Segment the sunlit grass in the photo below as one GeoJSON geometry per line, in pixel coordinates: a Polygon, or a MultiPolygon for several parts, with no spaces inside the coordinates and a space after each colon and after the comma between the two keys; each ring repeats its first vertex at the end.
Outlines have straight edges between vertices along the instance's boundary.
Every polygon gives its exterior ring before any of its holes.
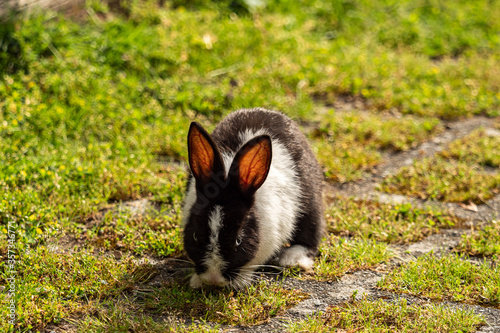
{"type": "Polygon", "coordinates": [[[421,118],[410,116],[401,116],[397,117],[388,115],[379,115],[367,112],[357,112],[351,111],[337,112],[331,111],[325,114],[321,114],[318,127],[315,128],[311,136],[314,138],[328,138],[331,142],[340,141],[346,141],[350,143],[356,142],[364,146],[368,146],[377,149],[396,151],[405,151],[431,138],[435,135],[442,131],[442,127],[437,119],[433,118],[421,118]]]}
{"type": "Polygon", "coordinates": [[[146,333],[150,332],[161,333],[174,333],[178,332],[183,333],[211,333],[220,332],[218,325],[209,325],[205,323],[193,324],[188,324],[182,319],[177,319],[167,315],[159,318],[158,315],[144,311],[142,305],[135,299],[120,299],[116,298],[94,306],[92,309],[92,314],[80,320],[76,321],[76,331],[81,333],[94,332],[137,332],[146,333]]]}
{"type": "Polygon", "coordinates": [[[484,323],[484,319],[476,314],[471,310],[447,307],[443,305],[429,304],[421,305],[415,304],[409,305],[405,299],[393,302],[388,302],[383,300],[371,301],[367,299],[330,307],[325,313],[289,325],[290,332],[330,332],[335,330],[363,332],[411,332],[415,333],[426,332],[474,332],[484,323]]]}
{"type": "Polygon", "coordinates": [[[482,227],[474,228],[470,235],[463,235],[461,240],[456,250],[457,251],[466,253],[470,255],[491,256],[496,255],[500,255],[500,225],[498,221],[493,221],[493,223],[482,227]]]}
{"type": "Polygon", "coordinates": [[[362,178],[365,173],[381,162],[381,154],[373,148],[368,148],[358,143],[346,140],[344,141],[341,140],[337,141],[324,139],[322,140],[316,140],[312,142],[312,147],[317,157],[319,162],[322,166],[325,175],[328,179],[339,182],[347,182],[356,180],[362,178]]]}
{"type": "MultiPolygon", "coordinates": [[[[0,204],[0,215],[5,219],[17,222],[16,233],[20,242],[35,244],[53,235],[59,230],[72,230],[79,223],[84,222],[88,216],[94,214],[105,206],[107,202],[133,200],[144,197],[151,198],[169,205],[171,210],[178,211],[182,201],[186,174],[184,170],[178,167],[160,164],[149,157],[128,154],[110,159],[105,158],[106,153],[99,149],[93,153],[87,153],[90,148],[80,148],[70,147],[78,150],[65,150],[51,153],[47,152],[38,154],[38,158],[30,157],[11,163],[3,167],[3,177],[0,181],[0,188],[6,193],[0,204]]],[[[6,237],[1,232],[0,237],[6,237]]]]}
{"type": "Polygon", "coordinates": [[[153,290],[147,294],[146,305],[147,310],[166,314],[170,313],[189,318],[197,318],[203,320],[232,325],[257,325],[265,322],[301,301],[307,298],[307,294],[299,290],[291,290],[285,289],[277,282],[268,282],[260,281],[240,291],[228,290],[195,290],[185,285],[180,285],[175,283],[166,285],[161,288],[153,290]]]}
{"type": "Polygon", "coordinates": [[[412,207],[412,204],[402,204],[394,205],[363,201],[359,201],[352,199],[335,198],[330,202],[326,212],[327,214],[327,223],[328,231],[337,234],[344,236],[352,236],[366,238],[389,243],[406,243],[418,241],[431,234],[437,233],[440,228],[451,228],[459,225],[461,221],[454,217],[432,209],[423,209],[412,207]]]}
{"type": "Polygon", "coordinates": [[[333,235],[328,235],[326,240],[321,244],[319,257],[315,259],[314,273],[306,278],[313,278],[322,281],[335,280],[347,272],[353,272],[359,270],[372,268],[388,260],[392,255],[386,244],[376,242],[372,240],[356,239],[350,240],[346,240],[333,235]]]}
{"type": "MultiPolygon", "coordinates": [[[[125,258],[121,261],[102,255],[98,257],[90,250],[82,250],[78,252],[59,253],[57,247],[40,246],[33,250],[17,251],[15,268],[16,274],[14,283],[16,296],[16,327],[11,327],[6,319],[1,325],[3,331],[24,331],[32,329],[37,330],[41,329],[50,323],[59,323],[63,320],[73,315],[86,313],[91,306],[93,301],[115,296],[131,288],[135,284],[147,281],[156,271],[151,265],[138,265],[130,258],[125,258]]],[[[7,261],[2,261],[1,266],[0,284],[4,286],[10,286],[9,278],[11,278],[10,269],[7,268],[7,261]]],[[[6,293],[0,293],[1,304],[6,304],[8,299],[6,293]]],[[[2,317],[7,318],[8,307],[1,307],[2,317]]]]}
{"type": "Polygon", "coordinates": [[[488,132],[483,128],[481,128],[462,139],[453,142],[448,149],[442,152],[441,155],[447,158],[451,158],[465,162],[479,164],[485,166],[494,167],[498,168],[500,165],[500,156],[498,148],[500,145],[500,133],[496,133],[496,135],[488,135],[488,132]]]}
{"type": "Polygon", "coordinates": [[[439,157],[428,158],[414,162],[412,166],[402,168],[397,174],[387,177],[379,187],[383,192],[402,194],[417,197],[423,199],[430,199],[454,202],[466,202],[483,203],[495,195],[500,192],[500,174],[489,174],[480,169],[477,165],[473,165],[463,162],[450,161],[439,157]]]}
{"type": "Polygon", "coordinates": [[[310,132],[310,136],[314,150],[320,162],[323,166],[326,177],[336,181],[345,182],[359,179],[368,171],[381,162],[381,155],[380,150],[395,151],[404,151],[427,140],[442,130],[438,120],[433,118],[424,119],[407,116],[398,118],[387,116],[382,116],[369,113],[349,112],[338,112],[330,111],[325,114],[320,114],[319,126],[310,132]]]}
{"type": "Polygon", "coordinates": [[[153,206],[146,204],[145,211],[136,212],[130,207],[122,205],[108,211],[101,216],[98,216],[89,224],[81,226],[84,230],[77,229],[73,234],[75,238],[86,241],[91,244],[97,247],[112,250],[130,251],[137,254],[151,253],[160,256],[180,256],[183,250],[181,230],[180,232],[181,209],[179,205],[174,205],[175,208],[169,205],[160,206],[165,208],[158,210],[153,206]]]}
{"type": "Polygon", "coordinates": [[[418,258],[414,262],[409,262],[388,274],[378,285],[382,289],[436,299],[487,305],[498,307],[500,303],[500,274],[498,266],[486,261],[481,264],[475,264],[460,256],[454,255],[448,255],[438,259],[432,253],[418,258]]]}

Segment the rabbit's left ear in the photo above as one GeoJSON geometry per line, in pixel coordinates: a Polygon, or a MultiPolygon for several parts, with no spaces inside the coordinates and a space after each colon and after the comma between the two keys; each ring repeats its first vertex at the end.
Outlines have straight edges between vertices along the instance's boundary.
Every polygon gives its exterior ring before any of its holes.
{"type": "Polygon", "coordinates": [[[254,138],[247,142],[237,153],[232,163],[229,174],[231,184],[237,184],[238,189],[245,195],[252,195],[259,189],[264,182],[268,174],[270,168],[272,157],[272,151],[271,138],[267,135],[262,135],[254,138]]]}

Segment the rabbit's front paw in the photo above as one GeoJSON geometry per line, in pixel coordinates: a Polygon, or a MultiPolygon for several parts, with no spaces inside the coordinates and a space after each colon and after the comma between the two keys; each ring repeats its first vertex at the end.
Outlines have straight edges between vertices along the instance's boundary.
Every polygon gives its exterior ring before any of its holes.
{"type": "Polygon", "coordinates": [[[309,251],[306,247],[299,245],[295,245],[285,249],[282,253],[279,260],[279,265],[283,267],[299,267],[305,271],[312,271],[313,265],[313,259],[308,255],[309,251]]]}

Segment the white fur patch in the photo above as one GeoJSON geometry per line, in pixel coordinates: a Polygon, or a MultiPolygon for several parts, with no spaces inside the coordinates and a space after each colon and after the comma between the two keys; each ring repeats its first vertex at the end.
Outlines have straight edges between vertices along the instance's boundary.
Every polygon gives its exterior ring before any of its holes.
{"type": "Polygon", "coordinates": [[[191,276],[190,283],[190,287],[194,289],[196,289],[201,288],[203,284],[200,278],[197,274],[195,274],[191,276]]]}
{"type": "Polygon", "coordinates": [[[220,249],[218,240],[219,238],[219,233],[222,226],[222,221],[223,215],[221,206],[216,205],[210,215],[208,223],[210,231],[209,246],[204,262],[208,269],[207,271],[199,275],[199,277],[203,282],[207,284],[223,286],[228,284],[228,281],[222,276],[222,272],[226,265],[226,263],[220,254],[220,249]]]}
{"type": "Polygon", "coordinates": [[[297,266],[304,270],[308,271],[312,269],[313,265],[313,259],[308,256],[308,249],[300,245],[294,245],[284,250],[279,260],[279,265],[285,267],[295,267],[297,266]]]}
{"type": "Polygon", "coordinates": [[[209,228],[211,233],[210,238],[210,245],[211,243],[213,250],[218,249],[218,238],[220,229],[222,225],[222,219],[223,217],[222,208],[220,205],[216,205],[210,215],[208,223],[209,223],[209,228]]]}

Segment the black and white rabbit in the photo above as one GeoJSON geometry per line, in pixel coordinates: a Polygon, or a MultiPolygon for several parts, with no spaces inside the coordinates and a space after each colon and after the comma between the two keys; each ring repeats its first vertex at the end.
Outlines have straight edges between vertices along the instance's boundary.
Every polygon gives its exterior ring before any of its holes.
{"type": "Polygon", "coordinates": [[[298,266],[305,270],[311,270],[325,228],[322,198],[322,172],[305,137],[295,123],[282,113],[257,108],[239,110],[228,115],[209,135],[196,121],[191,124],[188,136],[189,162],[192,174],[189,182],[184,206],[183,231],[185,250],[195,265],[195,272],[190,281],[191,288],[200,288],[203,284],[239,288],[251,283],[253,271],[279,253],[279,265],[287,267],[298,266]]]}

